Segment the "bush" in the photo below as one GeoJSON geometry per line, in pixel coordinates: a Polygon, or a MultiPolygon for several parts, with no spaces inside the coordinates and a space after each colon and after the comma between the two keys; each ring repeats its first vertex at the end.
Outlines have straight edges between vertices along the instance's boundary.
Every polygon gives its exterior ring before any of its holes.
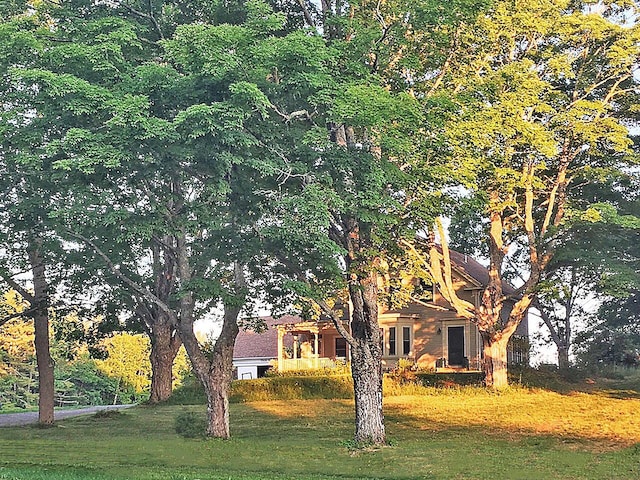
{"type": "MultiPolygon", "coordinates": [[[[299,374],[285,377],[281,375],[249,380],[238,380],[233,382],[231,387],[230,402],[237,403],[257,401],[306,399],[353,399],[353,383],[351,375],[319,375],[303,376],[299,374]]],[[[477,372],[445,374],[420,373],[405,371],[400,373],[384,374],[383,385],[385,396],[432,394],[432,388],[447,388],[463,386],[482,386],[483,375],[477,372]]],[[[185,380],[182,386],[175,390],[168,403],[175,405],[191,405],[206,404],[206,398],[202,387],[198,380],[191,376],[185,380]]]]}
{"type": "Polygon", "coordinates": [[[436,373],[435,373],[415,372],[415,381],[421,385],[429,387],[442,387],[467,386],[482,386],[484,381],[484,374],[480,372],[436,373]]]}
{"type": "Polygon", "coordinates": [[[346,375],[339,376],[315,376],[269,377],[252,380],[235,381],[232,385],[230,401],[235,402],[243,402],[273,400],[313,399],[323,398],[328,399],[344,399],[353,397],[353,385],[351,377],[346,375]]]}
{"type": "Polygon", "coordinates": [[[108,409],[110,410],[100,410],[96,412],[93,416],[93,418],[100,419],[111,419],[120,418],[125,415],[121,411],[116,409],[117,410],[108,409]]]}
{"type": "Polygon", "coordinates": [[[192,372],[184,377],[180,386],[174,390],[171,396],[166,403],[170,405],[199,405],[206,404],[206,397],[202,385],[192,372]]]}
{"type": "Polygon", "coordinates": [[[175,432],[185,438],[193,438],[204,437],[206,432],[207,424],[206,418],[194,412],[184,411],[177,415],[175,422],[175,432]]]}
{"type": "Polygon", "coordinates": [[[300,376],[311,377],[326,376],[349,375],[351,374],[350,364],[342,362],[344,363],[337,363],[333,366],[314,369],[290,370],[279,372],[274,369],[269,369],[264,376],[268,377],[296,377],[300,376]]]}
{"type": "Polygon", "coordinates": [[[60,362],[56,364],[56,394],[60,397],[71,397],[77,400],[77,405],[95,405],[108,404],[112,403],[116,392],[117,384],[116,380],[108,377],[99,371],[94,361],[88,358],[80,358],[73,362],[60,362]]]}

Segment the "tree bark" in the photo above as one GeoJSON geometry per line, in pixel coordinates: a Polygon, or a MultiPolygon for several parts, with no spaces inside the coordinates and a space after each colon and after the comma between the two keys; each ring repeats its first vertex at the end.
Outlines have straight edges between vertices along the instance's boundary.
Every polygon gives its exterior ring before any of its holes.
{"type": "Polygon", "coordinates": [[[368,276],[350,284],[349,291],[353,307],[351,322],[351,333],[353,340],[351,347],[351,367],[354,386],[355,408],[355,442],[359,444],[371,444],[380,445],[386,443],[382,398],[383,394],[381,357],[382,353],[381,346],[382,340],[378,323],[377,294],[377,282],[376,273],[372,272],[368,276]]]}
{"type": "Polygon", "coordinates": [[[49,297],[44,260],[41,255],[39,242],[35,240],[30,242],[28,254],[33,276],[34,293],[33,297],[35,309],[33,315],[35,335],[35,346],[38,374],[39,395],[38,400],[39,411],[38,422],[42,425],[52,425],[54,421],[55,388],[54,383],[54,362],[50,355],[49,322],[48,314],[49,306],[49,297]]]}
{"type": "Polygon", "coordinates": [[[502,389],[508,387],[507,364],[507,345],[509,340],[508,336],[499,337],[490,335],[486,333],[481,333],[483,341],[483,368],[485,376],[485,384],[495,389],[502,389]]]}
{"type": "MultiPolygon", "coordinates": [[[[234,265],[233,288],[236,294],[243,300],[233,305],[224,304],[224,318],[222,331],[213,348],[213,356],[211,360],[204,353],[195,335],[194,328],[194,321],[195,299],[192,292],[184,292],[180,299],[180,319],[175,318],[176,326],[196,374],[203,386],[207,399],[208,426],[206,432],[208,436],[226,439],[230,438],[229,419],[229,404],[228,397],[232,376],[232,365],[234,344],[239,330],[237,320],[239,314],[244,303],[244,289],[246,285],[242,266],[235,261],[234,265]]],[[[177,237],[176,248],[178,272],[180,281],[186,284],[191,280],[191,270],[184,234],[177,237]]]]}
{"type": "Polygon", "coordinates": [[[225,307],[223,329],[214,347],[208,381],[209,385],[207,403],[208,421],[207,436],[226,439],[230,438],[229,407],[229,394],[232,380],[233,366],[233,352],[235,341],[239,331],[237,320],[240,311],[239,307],[225,307]]]}
{"type": "Polygon", "coordinates": [[[226,439],[230,438],[229,417],[229,392],[232,379],[233,364],[233,349],[238,332],[237,318],[241,307],[231,307],[225,306],[224,322],[222,331],[214,346],[212,359],[210,361],[203,353],[194,334],[192,326],[185,326],[181,321],[180,334],[197,376],[204,388],[207,399],[207,411],[208,423],[206,432],[207,436],[226,439]]]}
{"type": "Polygon", "coordinates": [[[569,346],[559,344],[557,345],[558,353],[558,364],[560,370],[566,370],[570,367],[569,358],[569,346]]]}
{"type": "MultiPolygon", "coordinates": [[[[172,366],[181,343],[177,330],[172,324],[170,316],[157,305],[147,305],[146,299],[140,299],[141,304],[140,313],[146,325],[146,329],[151,341],[151,351],[150,358],[152,370],[152,379],[149,403],[155,404],[167,401],[172,394],[173,378],[172,366]]],[[[154,295],[168,306],[175,288],[176,278],[176,263],[171,249],[175,244],[175,238],[168,235],[154,238],[151,246],[152,250],[154,283],[154,295]]]]}
{"type": "Polygon", "coordinates": [[[173,378],[173,363],[181,343],[174,329],[168,321],[156,320],[153,324],[150,332],[151,338],[151,350],[150,359],[152,370],[152,379],[151,383],[149,403],[156,404],[164,402],[168,400],[172,394],[173,378]]]}

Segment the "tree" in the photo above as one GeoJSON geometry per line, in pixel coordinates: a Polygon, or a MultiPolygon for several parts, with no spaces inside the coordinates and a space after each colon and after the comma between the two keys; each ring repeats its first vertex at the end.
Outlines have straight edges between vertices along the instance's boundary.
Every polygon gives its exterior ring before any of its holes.
{"type": "MultiPolygon", "coordinates": [[[[141,25],[118,17],[118,13],[105,6],[89,6],[80,1],[56,5],[42,4],[29,15],[19,16],[5,26],[10,43],[8,51],[16,52],[5,59],[8,66],[6,116],[13,119],[6,125],[18,125],[5,136],[5,159],[11,154],[16,164],[12,169],[24,182],[38,180],[31,202],[24,202],[34,232],[33,225],[49,225],[58,237],[67,237],[66,247],[70,246],[69,224],[76,230],[82,225],[86,230],[82,233],[111,239],[111,246],[123,247],[119,258],[132,264],[141,259],[134,254],[151,252],[153,269],[145,279],[157,295],[166,301],[176,291],[170,270],[175,267],[154,245],[123,241],[133,235],[122,232],[121,226],[94,209],[108,196],[109,171],[128,155],[125,135],[114,145],[108,145],[99,129],[104,122],[111,121],[111,134],[122,133],[129,121],[134,136],[140,133],[140,125],[133,125],[133,118],[128,117],[142,97],[130,93],[136,67],[144,72],[143,63],[157,50],[155,32],[142,34],[141,25]],[[38,202],[48,198],[70,200],[38,210],[38,202]],[[38,168],[44,172],[39,179],[33,174],[38,168]]],[[[152,339],[152,357],[154,367],[151,402],[166,400],[171,393],[171,365],[180,343],[177,333],[161,311],[129,292],[128,296],[118,295],[112,302],[135,314],[152,339]]],[[[113,276],[101,274],[94,260],[91,264],[86,257],[73,268],[77,290],[82,296],[90,284],[99,292],[104,306],[114,289],[105,289],[96,282],[113,280],[113,276]]],[[[18,206],[14,198],[9,213],[18,215],[18,206]]],[[[73,251],[57,248],[61,255],[71,258],[73,251]]],[[[149,224],[138,223],[130,228],[149,229],[149,224]]],[[[163,127],[157,123],[147,125],[147,131],[163,127]]],[[[124,209],[130,197],[125,194],[120,206],[124,209]]],[[[18,180],[8,185],[21,185],[18,180]]]]}
{"type": "Polygon", "coordinates": [[[435,232],[431,230],[430,261],[425,264],[445,296],[461,315],[475,321],[483,340],[484,371],[487,384],[499,388],[506,386],[506,345],[536,296],[558,246],[559,238],[576,194],[576,176],[626,163],[631,143],[622,119],[631,115],[625,106],[635,87],[633,75],[637,49],[638,28],[615,24],[617,13],[627,6],[613,2],[599,13],[593,13],[580,2],[572,3],[562,0],[541,5],[537,2],[498,2],[474,24],[461,26],[457,43],[452,49],[452,63],[459,67],[444,75],[438,90],[453,99],[457,110],[446,127],[445,136],[450,144],[451,170],[465,189],[462,195],[473,199],[489,257],[489,283],[482,293],[479,307],[458,300],[450,288],[448,249],[443,243],[442,254],[435,245],[435,232]],[[506,261],[515,254],[521,253],[525,263],[523,284],[514,295],[506,295],[504,287],[506,261]],[[515,302],[510,310],[504,309],[507,298],[515,302]]]}
{"type": "Polygon", "coordinates": [[[112,403],[117,403],[118,389],[122,384],[132,387],[136,394],[140,394],[149,388],[151,382],[150,343],[147,337],[123,333],[115,335],[104,341],[107,358],[103,360],[97,360],[98,369],[108,376],[118,380],[118,386],[112,403]]]}
{"type": "MultiPolygon", "coordinates": [[[[109,39],[99,34],[99,22],[93,23],[94,46],[84,49],[65,35],[69,28],[61,16],[51,15],[56,9],[65,10],[60,6],[39,5],[37,9],[23,4],[23,9],[9,18],[4,18],[0,31],[2,46],[2,143],[1,148],[2,188],[3,262],[0,274],[3,283],[17,290],[31,305],[26,313],[33,318],[36,328],[36,350],[38,361],[40,389],[40,423],[53,423],[54,385],[53,364],[49,350],[49,316],[54,306],[60,310],[57,300],[62,288],[70,286],[69,279],[79,271],[79,264],[70,263],[69,251],[65,251],[64,229],[55,214],[72,196],[73,184],[63,166],[65,157],[60,150],[66,141],[77,145],[84,132],[77,126],[91,124],[90,113],[105,97],[104,89],[91,86],[89,82],[70,73],[75,69],[82,70],[86,76],[103,80],[113,77],[104,72],[113,71],[118,55],[104,55],[104,51],[117,52],[114,48],[100,49],[107,44],[127,43],[126,31],[118,28],[109,39]],[[25,283],[22,273],[31,271],[31,279],[25,283]]],[[[97,151],[89,151],[89,157],[95,157],[97,151]]],[[[83,166],[90,169],[91,161],[83,166]]]]}
{"type": "MultiPolygon", "coordinates": [[[[302,68],[284,55],[277,68],[279,82],[298,94],[278,98],[276,86],[259,86],[278,115],[269,118],[281,121],[272,128],[280,134],[277,145],[286,161],[281,187],[271,193],[275,207],[275,217],[261,230],[269,242],[268,252],[278,261],[282,283],[306,302],[304,314],[328,317],[349,345],[355,400],[355,441],[360,444],[383,444],[386,440],[382,402],[381,336],[378,322],[379,280],[393,270],[403,252],[396,247],[401,238],[413,236],[412,222],[431,218],[438,207],[432,187],[416,186],[409,170],[421,155],[420,128],[424,118],[416,99],[404,91],[408,81],[390,66],[402,57],[411,25],[406,21],[414,11],[409,4],[378,5],[362,4],[352,5],[348,13],[339,2],[322,2],[320,16],[308,3],[305,18],[313,34],[298,36],[298,50],[307,45],[303,75],[314,80],[308,91],[296,82],[302,68]]],[[[298,52],[289,46],[287,53],[298,52]]]]}
{"type": "Polygon", "coordinates": [[[605,181],[597,185],[599,198],[608,199],[607,203],[588,204],[579,217],[568,221],[566,230],[561,238],[555,255],[545,273],[535,305],[540,311],[542,319],[558,349],[559,366],[566,369],[569,365],[569,349],[572,345],[575,320],[582,319],[581,329],[587,327],[585,320],[592,318],[588,310],[599,306],[602,313],[602,302],[609,303],[623,302],[624,298],[638,286],[638,253],[636,248],[639,217],[630,213],[638,210],[632,200],[638,193],[633,187],[635,182],[624,172],[619,171],[607,177],[605,181]]]}

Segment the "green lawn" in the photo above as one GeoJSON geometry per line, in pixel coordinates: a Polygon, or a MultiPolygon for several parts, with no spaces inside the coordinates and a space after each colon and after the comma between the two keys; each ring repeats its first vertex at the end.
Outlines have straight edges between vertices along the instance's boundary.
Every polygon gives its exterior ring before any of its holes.
{"type": "Polygon", "coordinates": [[[375,450],[354,451],[347,440],[352,436],[352,403],[348,400],[301,400],[258,402],[232,405],[232,441],[182,439],[174,431],[175,416],[186,409],[205,414],[202,406],[137,407],[107,418],[83,417],[66,420],[49,429],[30,427],[0,429],[0,479],[66,480],[145,479],[357,479],[362,478],[399,479],[546,479],[587,479],[640,478],[640,399],[621,399],[592,394],[562,395],[546,391],[518,390],[497,394],[480,389],[465,389],[420,396],[401,396],[386,398],[386,421],[391,446],[375,450]]]}

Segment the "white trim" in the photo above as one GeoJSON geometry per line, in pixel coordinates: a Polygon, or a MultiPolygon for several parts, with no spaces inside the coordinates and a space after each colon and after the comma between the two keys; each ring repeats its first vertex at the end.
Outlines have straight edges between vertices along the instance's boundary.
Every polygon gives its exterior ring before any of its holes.
{"type": "Polygon", "coordinates": [[[411,325],[401,325],[401,327],[402,333],[400,345],[401,343],[401,356],[407,356],[411,357],[412,356],[413,348],[413,326],[411,325]],[[405,329],[408,329],[409,333],[409,352],[405,353],[404,350],[404,333],[405,329]]]}
{"type": "Polygon", "coordinates": [[[452,319],[450,320],[442,320],[442,327],[443,333],[442,337],[444,358],[446,358],[448,365],[449,363],[449,358],[448,341],[449,333],[448,331],[449,327],[463,327],[463,356],[468,358],[469,346],[469,329],[468,322],[463,319],[452,319]]]}

